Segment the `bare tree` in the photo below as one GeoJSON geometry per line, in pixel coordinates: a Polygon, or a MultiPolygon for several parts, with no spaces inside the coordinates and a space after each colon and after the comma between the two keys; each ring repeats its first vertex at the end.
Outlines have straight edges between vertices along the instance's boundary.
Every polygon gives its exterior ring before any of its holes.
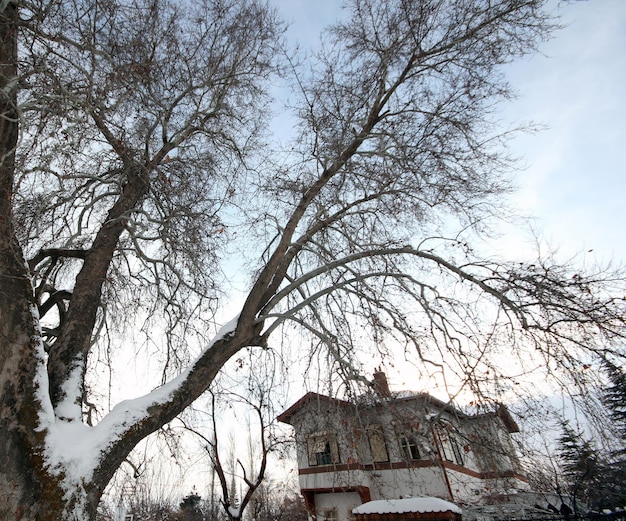
{"type": "MultiPolygon", "coordinates": [[[[255,468],[252,459],[253,454],[249,454],[250,460],[248,468],[236,455],[237,448],[235,438],[230,438],[229,443],[229,461],[225,465],[220,455],[219,437],[216,422],[216,410],[214,401],[213,406],[213,437],[208,441],[207,450],[212,465],[218,476],[222,494],[221,501],[225,515],[232,521],[237,521],[241,520],[248,505],[265,478],[269,451],[265,421],[262,405],[254,405],[253,409],[260,424],[260,434],[258,439],[260,444],[260,460],[258,469],[255,468]],[[241,483],[245,488],[238,488],[241,483]],[[241,490],[241,497],[239,497],[239,490],[241,490]]],[[[249,434],[248,443],[252,444],[252,434],[248,423],[249,434]]]]}
{"type": "MultiPolygon", "coordinates": [[[[499,67],[533,50],[554,29],[541,0],[349,0],[347,20],[325,33],[324,47],[308,71],[296,70],[298,131],[290,150],[280,155],[265,146],[268,79],[274,68],[282,27],[272,9],[256,0],[134,0],[0,1],[0,311],[0,482],[2,518],[40,520],[93,519],[104,488],[135,445],[178,415],[206,391],[223,365],[243,348],[272,348],[287,325],[310,335],[313,350],[326,350],[346,380],[361,379],[359,357],[365,348],[400,343],[415,360],[456,372],[464,383],[487,397],[494,392],[492,377],[499,353],[584,388],[586,376],[579,369],[609,351],[619,358],[624,332],[624,285],[621,275],[599,269],[587,272],[542,258],[530,265],[481,257],[470,245],[502,213],[501,199],[510,189],[511,162],[501,145],[509,132],[496,128],[489,117],[497,103],[511,95],[499,67]],[[162,385],[144,397],[120,402],[108,413],[94,401],[98,361],[114,359],[121,352],[113,336],[149,346],[162,363],[162,385]],[[242,258],[252,267],[246,298],[235,318],[212,335],[215,313],[226,303],[229,261],[242,258]]],[[[499,381],[514,376],[498,369],[499,381]]]]}
{"type": "Polygon", "coordinates": [[[278,429],[278,412],[274,407],[273,393],[281,393],[280,386],[277,382],[286,372],[280,361],[272,351],[266,350],[248,350],[235,358],[213,382],[207,393],[210,403],[200,400],[178,417],[172,425],[182,424],[184,432],[189,432],[200,441],[207,456],[212,478],[210,485],[212,500],[225,519],[236,521],[246,518],[257,519],[259,512],[271,503],[273,508],[279,508],[274,498],[269,502],[268,468],[272,455],[275,462],[283,458],[291,446],[291,439],[278,429]],[[202,420],[208,416],[209,421],[202,420]]]}

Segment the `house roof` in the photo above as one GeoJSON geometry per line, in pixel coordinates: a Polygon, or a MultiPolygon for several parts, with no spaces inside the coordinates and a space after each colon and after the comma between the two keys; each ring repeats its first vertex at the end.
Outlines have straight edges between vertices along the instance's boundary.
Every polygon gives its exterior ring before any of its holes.
{"type": "Polygon", "coordinates": [[[316,402],[336,406],[351,406],[350,402],[343,400],[312,392],[308,392],[290,407],[277,417],[278,421],[291,425],[291,418],[304,406],[313,401],[318,401],[316,402]]]}
{"type": "Polygon", "coordinates": [[[461,514],[461,509],[453,503],[438,498],[430,497],[421,497],[417,498],[411,498],[369,501],[351,510],[353,514],[377,514],[428,513],[451,512],[461,514]]]}
{"type": "MultiPolygon", "coordinates": [[[[499,417],[507,430],[511,433],[519,432],[519,428],[509,411],[503,404],[499,404],[496,408],[495,412],[490,412],[473,415],[469,415],[456,408],[452,403],[443,401],[425,392],[402,391],[397,393],[391,393],[390,397],[381,399],[379,398],[374,402],[365,405],[374,406],[382,403],[397,402],[420,401],[428,403],[434,406],[438,409],[446,411],[453,414],[458,417],[467,419],[474,420],[486,417],[499,417]]],[[[300,410],[311,402],[323,403],[332,406],[355,406],[352,403],[341,399],[331,397],[313,392],[308,392],[290,407],[277,417],[278,421],[291,425],[292,417],[300,410]]]]}
{"type": "Polygon", "coordinates": [[[362,395],[354,403],[324,395],[312,392],[307,393],[289,408],[277,417],[278,421],[292,425],[291,421],[294,415],[304,407],[313,402],[319,408],[323,403],[327,406],[339,407],[354,406],[366,409],[379,407],[380,405],[404,402],[420,402],[431,405],[440,411],[445,411],[459,418],[463,418],[467,420],[476,420],[487,417],[498,417],[504,426],[510,433],[519,432],[519,427],[504,404],[498,403],[494,411],[470,415],[457,408],[451,401],[445,402],[425,392],[403,391],[390,393],[385,373],[379,370],[374,375],[374,382],[373,386],[376,392],[362,395]]]}

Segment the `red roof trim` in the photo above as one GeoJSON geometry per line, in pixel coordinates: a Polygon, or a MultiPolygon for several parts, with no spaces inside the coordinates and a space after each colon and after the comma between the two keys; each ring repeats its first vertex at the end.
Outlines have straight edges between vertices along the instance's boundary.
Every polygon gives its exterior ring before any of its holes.
{"type": "Polygon", "coordinates": [[[338,405],[342,406],[346,405],[350,405],[350,402],[336,398],[331,397],[313,392],[308,392],[284,412],[277,416],[277,420],[283,423],[290,424],[291,426],[290,420],[304,405],[313,400],[320,402],[326,402],[330,404],[338,405]]]}

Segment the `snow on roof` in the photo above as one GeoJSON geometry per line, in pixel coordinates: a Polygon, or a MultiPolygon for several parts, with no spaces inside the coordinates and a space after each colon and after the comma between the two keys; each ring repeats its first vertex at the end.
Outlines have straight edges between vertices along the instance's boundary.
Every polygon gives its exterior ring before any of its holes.
{"type": "Polygon", "coordinates": [[[461,509],[456,505],[452,503],[438,498],[428,497],[418,497],[416,498],[393,499],[387,500],[376,500],[365,503],[352,510],[353,514],[377,514],[400,513],[422,513],[451,512],[461,514],[461,509]]]}

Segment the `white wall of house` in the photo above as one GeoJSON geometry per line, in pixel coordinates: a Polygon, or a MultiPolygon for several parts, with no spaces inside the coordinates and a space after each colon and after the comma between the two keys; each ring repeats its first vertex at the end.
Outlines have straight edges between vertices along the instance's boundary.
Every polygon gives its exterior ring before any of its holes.
{"type": "Polygon", "coordinates": [[[324,521],[328,519],[333,519],[339,521],[344,521],[353,519],[351,511],[362,503],[358,494],[353,492],[337,492],[335,493],[322,493],[316,495],[316,521],[324,521]]]}
{"type": "Polygon", "coordinates": [[[369,482],[372,498],[372,500],[409,497],[428,496],[450,499],[444,478],[441,469],[437,467],[427,467],[429,468],[409,469],[395,469],[371,473],[369,482]]]}

